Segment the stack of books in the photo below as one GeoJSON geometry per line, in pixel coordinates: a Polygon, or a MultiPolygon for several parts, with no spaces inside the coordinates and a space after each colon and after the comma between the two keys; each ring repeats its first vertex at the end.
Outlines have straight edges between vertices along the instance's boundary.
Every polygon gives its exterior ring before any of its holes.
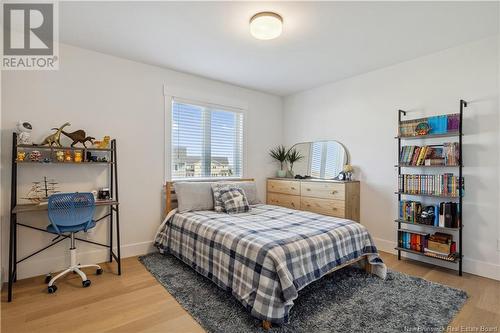
{"type": "Polygon", "coordinates": [[[415,251],[424,253],[424,249],[428,247],[428,241],[429,234],[414,231],[410,232],[406,230],[398,230],[399,232],[398,247],[402,248],[415,251]]]}
{"type": "Polygon", "coordinates": [[[422,209],[422,205],[420,202],[416,201],[409,201],[403,200],[399,202],[399,218],[404,221],[407,222],[415,223],[419,223],[421,217],[422,209]]]}
{"type": "Polygon", "coordinates": [[[417,119],[405,121],[401,121],[399,125],[399,134],[401,137],[418,136],[416,129],[417,125],[421,123],[425,123],[429,126],[429,130],[428,134],[442,134],[458,132],[460,127],[460,114],[455,114],[434,116],[426,118],[417,119]]]}
{"type": "Polygon", "coordinates": [[[400,165],[417,166],[428,165],[426,166],[435,165],[457,166],[459,163],[459,147],[457,142],[450,142],[442,145],[424,146],[404,146],[401,148],[399,162],[400,160],[400,165]]]}
{"type": "MultiPolygon", "coordinates": [[[[398,193],[416,194],[442,196],[458,197],[459,193],[459,177],[455,176],[451,173],[445,173],[447,174],[437,175],[413,174],[403,174],[398,176],[398,193]]],[[[464,188],[463,176],[462,178],[462,191],[464,188]]]]}

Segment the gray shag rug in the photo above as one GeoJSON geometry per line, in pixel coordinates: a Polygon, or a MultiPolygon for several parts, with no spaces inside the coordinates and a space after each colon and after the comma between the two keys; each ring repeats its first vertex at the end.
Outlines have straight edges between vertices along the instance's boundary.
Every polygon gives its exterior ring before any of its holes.
{"type": "MultiPolygon", "coordinates": [[[[291,310],[289,323],[281,326],[274,325],[269,332],[388,332],[419,331],[437,332],[448,324],[461,308],[467,299],[466,292],[389,270],[386,281],[368,274],[361,269],[346,267],[312,283],[299,292],[299,296],[291,310]]],[[[260,326],[262,322],[252,318],[242,305],[229,293],[220,289],[213,283],[173,256],[156,253],[140,257],[141,262],[182,306],[196,319],[207,332],[225,332],[230,333],[265,332],[260,326]]]]}

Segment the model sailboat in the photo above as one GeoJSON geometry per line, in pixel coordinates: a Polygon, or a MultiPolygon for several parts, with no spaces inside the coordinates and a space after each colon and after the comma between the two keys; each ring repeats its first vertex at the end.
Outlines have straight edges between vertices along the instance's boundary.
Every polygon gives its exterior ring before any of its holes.
{"type": "Polygon", "coordinates": [[[43,181],[33,182],[32,186],[26,195],[27,196],[22,198],[37,204],[48,201],[49,196],[55,193],[59,192],[56,185],[59,184],[53,179],[47,179],[47,177],[44,177],[43,181]]]}

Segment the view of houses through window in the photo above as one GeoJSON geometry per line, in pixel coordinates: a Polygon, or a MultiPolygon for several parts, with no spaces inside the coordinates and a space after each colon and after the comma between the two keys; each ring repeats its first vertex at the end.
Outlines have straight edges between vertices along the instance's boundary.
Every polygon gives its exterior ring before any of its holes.
{"type": "Polygon", "coordinates": [[[172,179],[195,178],[241,177],[242,173],[243,143],[243,114],[238,110],[219,106],[203,105],[195,103],[174,100],[172,106],[172,179]]]}

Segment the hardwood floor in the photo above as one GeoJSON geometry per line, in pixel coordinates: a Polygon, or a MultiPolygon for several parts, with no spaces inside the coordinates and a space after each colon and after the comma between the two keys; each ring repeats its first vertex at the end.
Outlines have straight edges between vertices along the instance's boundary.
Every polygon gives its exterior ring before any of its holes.
{"type": "MultiPolygon", "coordinates": [[[[9,333],[34,332],[119,332],[123,333],[134,332],[204,332],[200,326],[175,300],[138,261],[136,257],[123,259],[123,276],[118,276],[110,272],[114,266],[103,265],[105,272],[102,276],[89,275],[93,286],[85,289],[81,287],[81,281],[78,276],[70,275],[58,282],[58,292],[51,295],[47,294],[43,276],[17,281],[15,288],[15,300],[11,303],[6,302],[6,287],[2,292],[1,315],[1,331],[9,333]]],[[[462,289],[468,292],[469,298],[462,310],[454,319],[451,325],[459,330],[463,325],[463,331],[468,327],[497,327],[496,331],[500,330],[500,282],[468,274],[460,278],[454,272],[422,263],[408,260],[398,261],[394,255],[381,253],[383,259],[391,269],[462,289]]]]}

